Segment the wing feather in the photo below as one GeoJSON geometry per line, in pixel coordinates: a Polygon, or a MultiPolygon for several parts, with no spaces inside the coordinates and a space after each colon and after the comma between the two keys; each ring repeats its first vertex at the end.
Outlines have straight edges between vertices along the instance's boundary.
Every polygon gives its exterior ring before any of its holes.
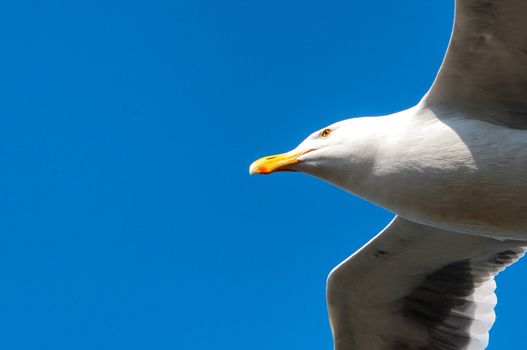
{"type": "Polygon", "coordinates": [[[350,350],[354,349],[383,350],[393,349],[480,350],[485,348],[488,342],[488,333],[495,319],[494,308],[496,301],[494,276],[523,256],[527,242],[507,240],[501,241],[490,238],[450,232],[414,223],[397,217],[379,235],[333,270],[328,278],[327,294],[329,314],[335,341],[335,350],[350,350]]]}
{"type": "Polygon", "coordinates": [[[453,112],[464,112],[481,119],[517,128],[527,129],[527,0],[456,0],[454,27],[448,49],[433,86],[421,102],[431,109],[449,110],[453,112]]]}

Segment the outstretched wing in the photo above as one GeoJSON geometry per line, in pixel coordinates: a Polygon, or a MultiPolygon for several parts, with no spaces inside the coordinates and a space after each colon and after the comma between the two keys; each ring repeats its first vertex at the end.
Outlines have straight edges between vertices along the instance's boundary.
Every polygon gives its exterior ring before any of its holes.
{"type": "Polygon", "coordinates": [[[465,111],[479,118],[523,129],[527,127],[527,0],[456,0],[456,5],[454,27],[449,46],[441,68],[432,87],[422,101],[426,105],[432,108],[445,108],[456,112],[465,111]]]}
{"type": "Polygon", "coordinates": [[[500,241],[490,238],[468,235],[446,231],[418,224],[396,217],[381,233],[357,252],[334,269],[328,277],[327,294],[329,314],[336,350],[425,350],[483,350],[488,344],[488,333],[495,319],[494,308],[496,301],[494,276],[523,256],[527,246],[527,242],[515,241],[500,241]]]}

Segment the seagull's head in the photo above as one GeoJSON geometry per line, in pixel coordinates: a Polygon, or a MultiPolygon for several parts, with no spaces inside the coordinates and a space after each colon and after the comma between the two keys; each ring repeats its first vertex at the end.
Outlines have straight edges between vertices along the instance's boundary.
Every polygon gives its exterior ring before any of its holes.
{"type": "Polygon", "coordinates": [[[338,186],[347,187],[347,182],[353,177],[360,176],[371,162],[367,161],[373,156],[370,134],[371,124],[375,118],[355,118],[342,121],[320,129],[310,135],[294,149],[286,153],[272,155],[260,158],[252,163],[249,170],[249,174],[269,174],[281,171],[300,171],[321,178],[338,186]]]}

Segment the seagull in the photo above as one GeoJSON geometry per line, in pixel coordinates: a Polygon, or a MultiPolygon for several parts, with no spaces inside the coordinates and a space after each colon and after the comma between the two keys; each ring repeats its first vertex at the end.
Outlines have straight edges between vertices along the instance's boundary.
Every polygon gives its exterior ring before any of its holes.
{"type": "Polygon", "coordinates": [[[327,303],[335,350],[478,350],[487,348],[491,328],[495,319],[495,276],[522,257],[527,249],[527,0],[456,0],[454,25],[448,49],[433,85],[416,106],[391,115],[348,119],[315,131],[290,152],[260,158],[251,164],[249,174],[268,174],[279,171],[294,171],[307,173],[395,213],[393,221],[368,243],[332,270],[327,279],[327,303]]]}

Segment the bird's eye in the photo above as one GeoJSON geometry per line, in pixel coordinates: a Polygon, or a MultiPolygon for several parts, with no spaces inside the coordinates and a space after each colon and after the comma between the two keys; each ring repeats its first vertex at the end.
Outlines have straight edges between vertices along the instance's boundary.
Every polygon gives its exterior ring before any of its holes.
{"type": "Polygon", "coordinates": [[[331,134],[332,130],[328,128],[324,129],[324,130],[320,132],[319,136],[323,138],[325,138],[329,136],[331,134]]]}

